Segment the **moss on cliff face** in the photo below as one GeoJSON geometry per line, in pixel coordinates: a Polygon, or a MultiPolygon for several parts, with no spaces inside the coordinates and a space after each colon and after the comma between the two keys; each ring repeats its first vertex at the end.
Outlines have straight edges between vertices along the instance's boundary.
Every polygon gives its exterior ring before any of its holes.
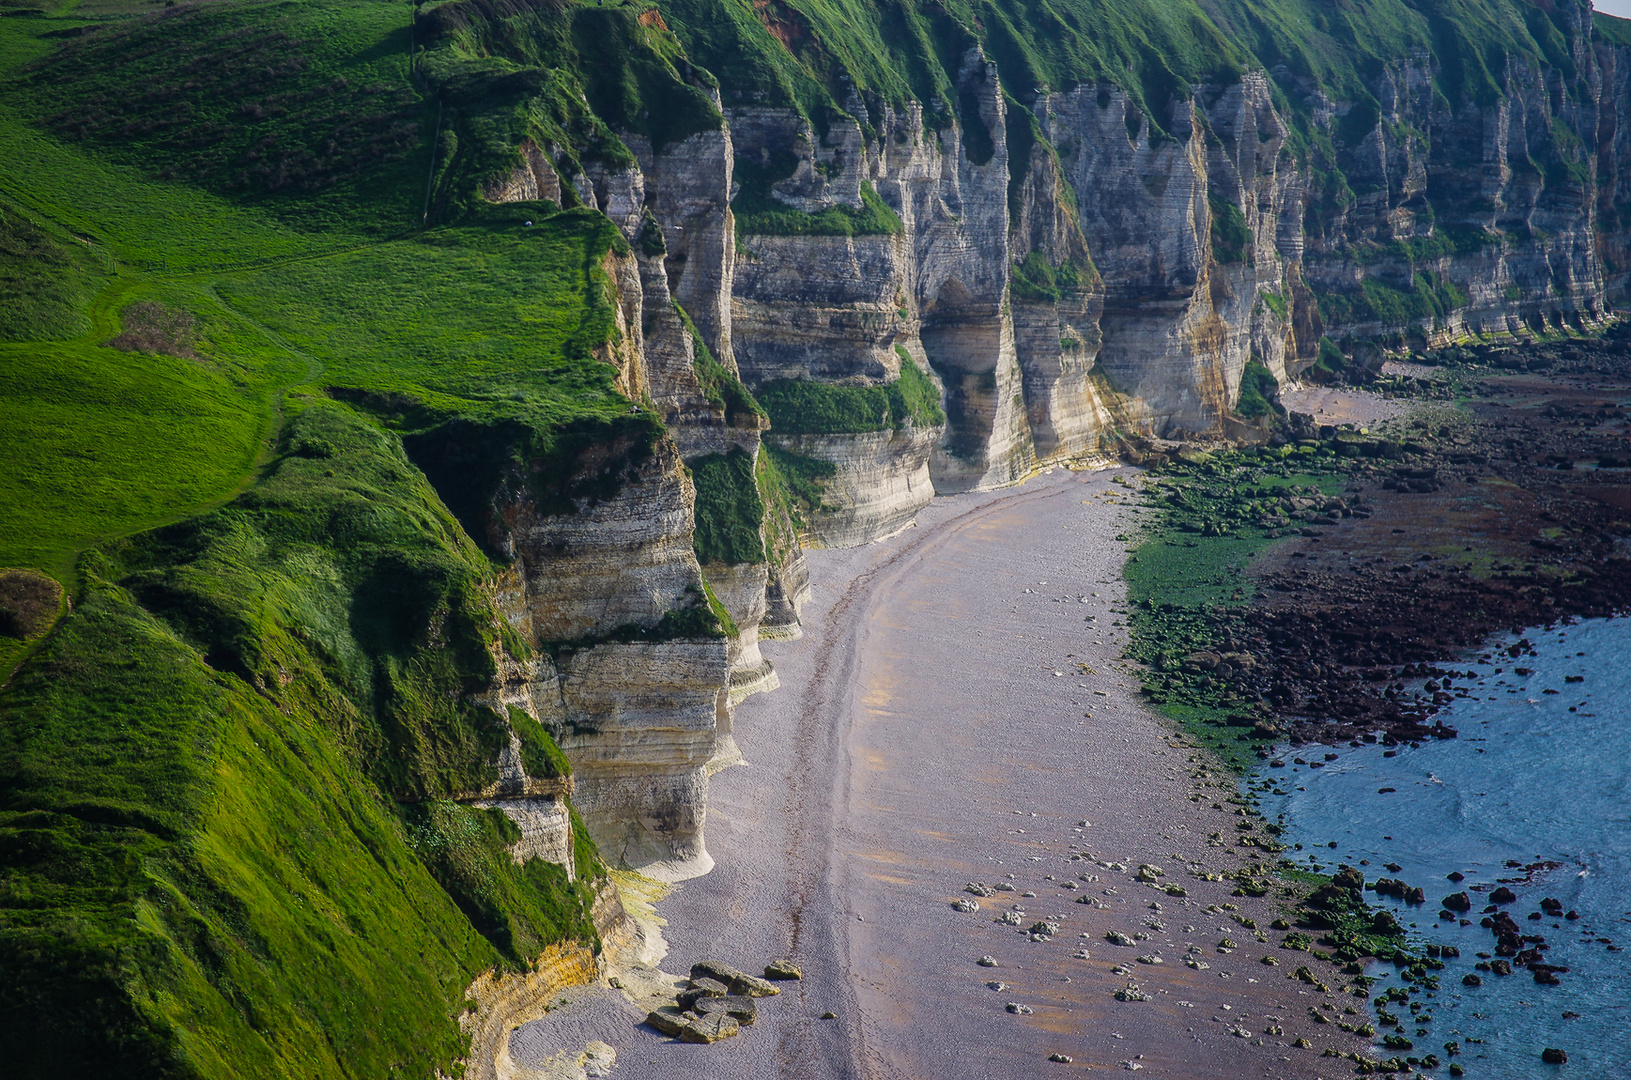
{"type": "Polygon", "coordinates": [[[909,359],[902,359],[900,379],[880,386],[837,385],[809,380],[780,380],[761,386],[757,396],[770,416],[773,432],[788,434],[846,434],[898,429],[908,424],[932,427],[946,422],[935,384],[909,359]]]}
{"type": "Polygon", "coordinates": [[[765,562],[765,547],[762,536],[765,508],[758,489],[753,458],[737,446],[727,454],[712,454],[692,460],[689,464],[696,490],[694,545],[699,562],[705,566],[714,563],[738,564],[765,562]]]}

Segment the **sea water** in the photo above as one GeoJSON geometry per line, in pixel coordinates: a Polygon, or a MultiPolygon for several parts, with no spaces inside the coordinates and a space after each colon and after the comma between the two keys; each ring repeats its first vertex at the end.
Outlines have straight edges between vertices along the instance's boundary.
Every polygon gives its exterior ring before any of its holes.
{"type": "MultiPolygon", "coordinates": [[[[1390,758],[1382,745],[1336,748],[1336,760],[1322,762],[1330,747],[1310,746],[1284,752],[1285,769],[1263,768],[1246,786],[1268,819],[1283,821],[1287,858],[1330,873],[1339,862],[1362,867],[1368,881],[1389,876],[1426,889],[1428,903],[1416,907],[1367,893],[1369,903],[1392,910],[1416,942],[1457,946],[1462,955],[1445,961],[1436,998],[1416,997],[1433,1016],[1428,1036],[1416,1037],[1404,1004],[1390,1004],[1416,1045],[1410,1052],[1376,1050],[1379,1057],[1436,1055],[1447,1064],[1444,1043],[1459,1042],[1466,1076],[1521,1080],[1560,1072],[1540,1062],[1542,1048],[1559,1047],[1568,1053],[1567,1075],[1631,1080],[1631,618],[1616,618],[1527,632],[1538,656],[1511,657],[1497,650],[1516,639],[1492,642],[1493,662],[1443,662],[1478,677],[1453,680],[1460,696],[1437,717],[1460,731],[1457,739],[1398,746],[1390,758]],[[1496,945],[1492,931],[1479,925],[1489,894],[1502,881],[1519,896],[1506,908],[1524,934],[1545,935],[1544,963],[1567,966],[1560,986],[1539,986],[1522,967],[1504,977],[1481,971],[1482,987],[1465,987],[1461,979],[1496,945]],[[1466,889],[1473,901],[1469,926],[1438,919],[1441,898],[1466,889]],[[1543,897],[1555,898],[1581,918],[1528,920],[1543,897]],[[1467,875],[1459,884],[1446,879],[1454,871],[1467,875]],[[1321,766],[1293,766],[1295,756],[1321,766]]],[[[1377,982],[1373,995],[1400,983],[1391,975],[1377,982]]],[[[1372,964],[1368,974],[1390,974],[1391,966],[1372,964]]]]}

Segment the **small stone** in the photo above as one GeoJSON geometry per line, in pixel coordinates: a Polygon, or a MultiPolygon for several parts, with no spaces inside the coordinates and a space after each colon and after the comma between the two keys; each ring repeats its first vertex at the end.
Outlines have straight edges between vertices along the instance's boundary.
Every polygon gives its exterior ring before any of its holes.
{"type": "Polygon", "coordinates": [[[951,906],[955,910],[961,913],[974,913],[980,910],[979,904],[974,900],[966,898],[960,898],[952,902],[951,906]]]}
{"type": "Polygon", "coordinates": [[[1032,1014],[1034,1010],[1028,1006],[1015,1002],[1010,1002],[1006,1004],[1006,1011],[1011,1014],[1022,1015],[1032,1014]]]}
{"type": "Polygon", "coordinates": [[[976,896],[983,897],[989,897],[993,895],[995,890],[985,884],[977,882],[972,882],[965,885],[964,890],[976,896]]]}
{"type": "Polygon", "coordinates": [[[1137,962],[1148,965],[1158,965],[1164,962],[1160,956],[1151,954],[1137,956],[1137,962]]]}
{"type": "Polygon", "coordinates": [[[1029,931],[1033,937],[1051,937],[1059,933],[1059,924],[1051,921],[1038,921],[1031,926],[1029,931]]]}
{"type": "Polygon", "coordinates": [[[1555,1048],[1544,1048],[1540,1057],[1543,1063],[1555,1065],[1567,1064],[1568,1059],[1566,1052],[1561,1049],[1555,1048]]]}
{"type": "Polygon", "coordinates": [[[984,955],[976,962],[980,966],[990,968],[998,966],[998,961],[993,957],[989,955],[984,955]]]}
{"type": "Polygon", "coordinates": [[[788,960],[776,960],[765,966],[764,973],[765,978],[769,980],[784,981],[800,980],[802,976],[801,970],[788,960]]]}
{"type": "Polygon", "coordinates": [[[1490,903],[1500,905],[1513,903],[1517,898],[1515,893],[1510,889],[1504,886],[1500,886],[1489,895],[1490,903]]]}
{"type": "Polygon", "coordinates": [[[736,1019],[727,1014],[720,1013],[712,1015],[699,1017],[686,1024],[679,1036],[682,1042],[711,1044],[739,1034],[740,1027],[736,1019]]]}
{"type": "Polygon", "coordinates": [[[1294,1041],[1293,1046],[1300,1049],[1312,1049],[1312,1044],[1306,1037],[1300,1037],[1294,1041]]]}
{"type": "Polygon", "coordinates": [[[821,1014],[820,1019],[827,1020],[832,1020],[837,1018],[837,1013],[830,1011],[826,1011],[821,1014]]]}
{"type": "Polygon", "coordinates": [[[1261,963],[1266,966],[1278,966],[1278,960],[1272,956],[1265,956],[1261,958],[1261,963]]]}
{"type": "Polygon", "coordinates": [[[1186,966],[1194,970],[1208,970],[1210,965],[1205,962],[1197,960],[1193,958],[1186,958],[1184,962],[1186,966]]]}
{"type": "Polygon", "coordinates": [[[1106,940],[1115,945],[1131,947],[1135,944],[1134,940],[1121,932],[1112,930],[1106,932],[1104,936],[1106,940]]]}
{"type": "Polygon", "coordinates": [[[1023,913],[1018,911],[1008,911],[999,916],[995,921],[1001,924],[1012,926],[1020,926],[1023,920],[1023,913]]]}
{"type": "Polygon", "coordinates": [[[1072,1063],[1073,1059],[1071,1056],[1059,1053],[1052,1053],[1048,1059],[1050,1062],[1061,1063],[1072,1063]]]}
{"type": "Polygon", "coordinates": [[[1482,985],[1482,978],[1478,975],[1474,973],[1468,973],[1462,978],[1463,985],[1470,987],[1477,987],[1482,985]]]}
{"type": "Polygon", "coordinates": [[[1153,999],[1136,986],[1131,985],[1124,989],[1118,990],[1113,994],[1114,1000],[1125,1002],[1147,1002],[1153,999]]]}
{"type": "Polygon", "coordinates": [[[988,981],[986,984],[989,989],[999,992],[1009,989],[1008,984],[998,981],[988,981]]]}

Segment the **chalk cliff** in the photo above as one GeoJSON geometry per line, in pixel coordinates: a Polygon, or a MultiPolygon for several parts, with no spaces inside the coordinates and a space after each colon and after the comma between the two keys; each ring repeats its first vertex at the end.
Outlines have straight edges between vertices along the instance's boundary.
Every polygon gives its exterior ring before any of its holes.
{"type": "MultiPolygon", "coordinates": [[[[866,544],[906,527],[933,495],[1009,484],[1050,463],[1113,456],[1127,437],[1261,437],[1233,414],[1252,364],[1272,379],[1359,377],[1381,352],[1600,323],[1631,277],[1620,207],[1631,192],[1631,46],[1594,32],[1589,7],[1570,4],[1549,16],[1566,63],[1513,52],[1488,72],[1488,86],[1452,92],[1443,57],[1424,46],[1368,66],[1342,84],[1267,62],[1164,90],[1092,76],[1056,88],[1011,66],[972,30],[941,56],[943,87],[929,98],[875,93],[841,73],[825,112],[773,89],[731,90],[682,63],[674,70],[707,92],[718,113],[703,128],[665,142],[637,123],[616,129],[634,162],[609,165],[530,140],[481,192],[488,201],[567,199],[606,213],[629,243],[603,270],[618,310],[618,335],[605,352],[630,400],[655,410],[664,431],[614,495],[541,510],[515,482],[496,505],[494,544],[513,560],[500,585],[509,621],[537,651],[510,679],[514,702],[555,731],[578,771],[577,803],[615,861],[700,861],[708,768],[733,761],[732,707],[777,680],[758,642],[794,636],[807,582],[800,546],[866,544]],[[700,496],[687,476],[744,453],[754,478],[718,507],[718,471],[700,496]],[[725,637],[662,636],[665,616],[717,606],[725,637]],[[730,553],[712,549],[722,521],[737,523],[730,553]]],[[[579,461],[590,472],[624,451],[601,446],[579,461]]]]}

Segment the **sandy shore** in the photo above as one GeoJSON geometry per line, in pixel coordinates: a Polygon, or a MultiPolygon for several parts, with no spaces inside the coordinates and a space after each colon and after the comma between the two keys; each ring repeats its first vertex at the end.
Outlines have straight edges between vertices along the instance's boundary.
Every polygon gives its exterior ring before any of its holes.
{"type": "MultiPolygon", "coordinates": [[[[1416,404],[1409,400],[1389,400],[1373,392],[1346,386],[1323,386],[1315,384],[1294,384],[1281,391],[1280,402],[1289,411],[1310,414],[1320,425],[1369,425],[1400,417],[1412,412],[1416,404]]],[[[1383,369],[1389,375],[1407,374],[1422,378],[1433,377],[1435,369],[1389,361],[1383,369]]]]}
{"type": "Polygon", "coordinates": [[[761,1004],[760,1022],[718,1046],[680,1045],[638,1025],[642,1003],[606,989],[517,1032],[511,1048],[522,1066],[597,1037],[618,1048],[617,1077],[980,1077],[1058,1075],[1136,1067],[1152,1077],[1342,1076],[1353,1066],[1318,1051],[1362,1049],[1360,1041],[1309,1019],[1310,1006],[1330,1002],[1333,1017],[1359,1001],[1317,992],[1289,976],[1304,956],[1279,948],[1270,904],[1229,895],[1234,884],[1196,878],[1238,866],[1230,785],[1194,775],[1205,762],[1136,698],[1137,676],[1122,665],[1121,568],[1136,520],[1118,470],[1090,474],[1057,471],[1007,491],[936,500],[909,532],[865,549],[810,553],[815,592],[802,641],[766,645],[783,685],[740,706],[734,730],[747,762],[714,777],[707,840],[717,866],[658,904],[671,950],[664,969],[681,973],[706,956],[755,972],[769,959],[791,956],[807,976],[761,1004]],[[964,914],[951,907],[969,881],[1013,884],[964,914]],[[1188,896],[1174,897],[1133,878],[1141,862],[1159,866],[1188,896]],[[1042,919],[1058,923],[1058,934],[1037,942],[1024,930],[1042,919]],[[1132,982],[1151,1000],[1122,1002],[1111,996],[1132,982]],[[1105,939],[1109,932],[1148,936],[1124,948],[1105,939]],[[1016,905],[1026,912],[1017,929],[996,920],[1016,905]],[[1269,932],[1266,942],[1237,922],[1243,916],[1269,932]]]}

